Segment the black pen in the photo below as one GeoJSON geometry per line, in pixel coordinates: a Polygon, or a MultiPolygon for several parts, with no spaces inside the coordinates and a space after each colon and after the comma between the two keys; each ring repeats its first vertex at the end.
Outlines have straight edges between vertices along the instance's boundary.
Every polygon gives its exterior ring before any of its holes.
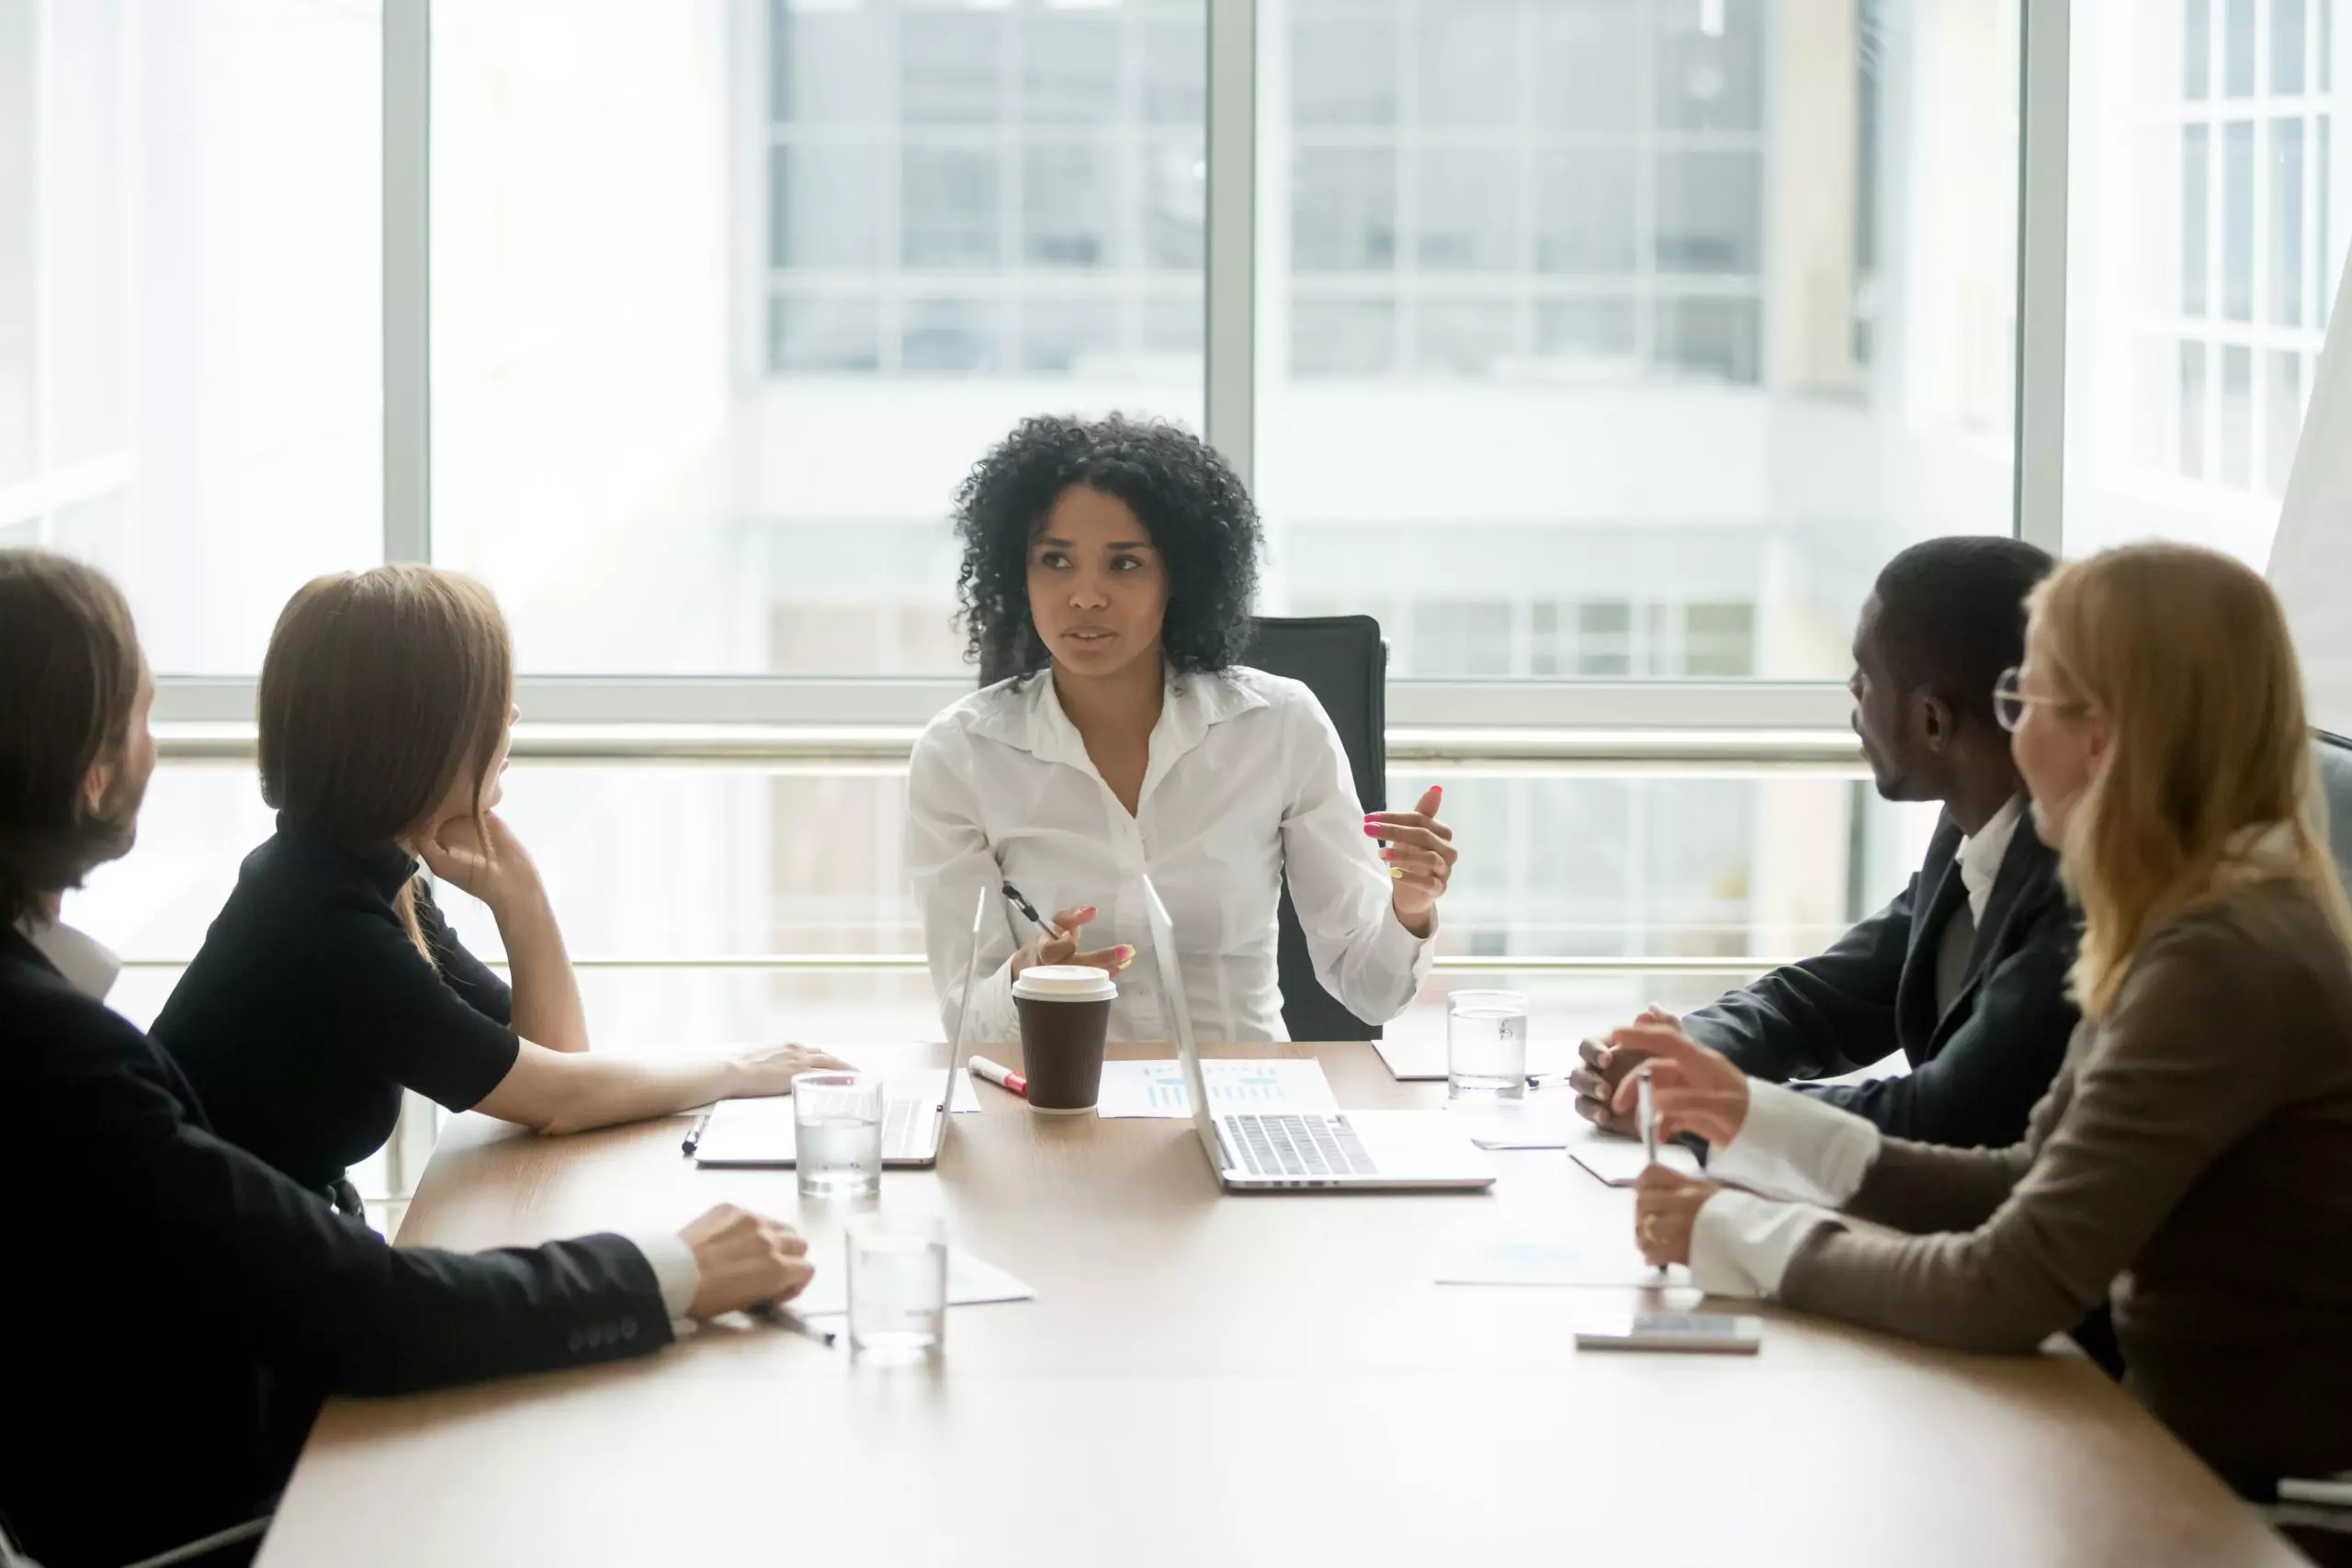
{"type": "Polygon", "coordinates": [[[1013,884],[1005,879],[1001,888],[1003,896],[1032,923],[1046,933],[1049,938],[1058,939],[1063,933],[1045,920],[1031,903],[1013,884]]]}
{"type": "Polygon", "coordinates": [[[695,1117],[683,1141],[683,1153],[689,1157],[696,1153],[700,1141],[716,1109],[715,1105],[704,1110],[695,1117]]]}
{"type": "Polygon", "coordinates": [[[748,1314],[758,1320],[809,1338],[829,1348],[836,1343],[837,1337],[835,1331],[820,1326],[787,1310],[782,1303],[766,1300],[746,1309],[748,1314]]]}

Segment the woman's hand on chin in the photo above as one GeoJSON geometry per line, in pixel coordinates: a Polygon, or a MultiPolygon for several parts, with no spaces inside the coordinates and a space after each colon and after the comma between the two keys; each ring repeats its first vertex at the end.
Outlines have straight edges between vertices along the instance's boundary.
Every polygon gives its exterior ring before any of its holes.
{"type": "Polygon", "coordinates": [[[1380,854],[1394,882],[1392,904],[1399,922],[1416,936],[1426,937],[1432,928],[1434,908],[1445,890],[1459,852],[1453,848],[1452,829],[1436,818],[1442,797],[1442,786],[1430,786],[1412,812],[1378,812],[1365,815],[1365,834],[1386,842],[1380,854]]]}
{"type": "Polygon", "coordinates": [[[436,879],[456,886],[496,910],[521,898],[538,896],[542,887],[534,863],[519,840],[495,812],[485,812],[481,820],[488,829],[486,838],[470,816],[452,817],[434,825],[418,841],[418,852],[436,879]]]}

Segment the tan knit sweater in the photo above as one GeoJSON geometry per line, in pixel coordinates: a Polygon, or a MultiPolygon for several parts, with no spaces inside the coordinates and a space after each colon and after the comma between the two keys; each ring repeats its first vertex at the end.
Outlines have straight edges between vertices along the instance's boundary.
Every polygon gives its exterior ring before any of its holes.
{"type": "Polygon", "coordinates": [[[2056,1081],[2032,1114],[2024,1144],[2007,1149],[1958,1150],[1887,1139],[1848,1211],[1911,1234],[1894,1237],[1825,1226],[1792,1260],[1780,1293],[1790,1303],[1949,1346],[2028,1351],[2110,1294],[2133,1390],[2193,1449],[2241,1485],[2352,1468],[2352,961],[2309,890],[2288,881],[2254,883],[2169,923],[2143,943],[2105,1021],[2078,1028],[2056,1081]]]}

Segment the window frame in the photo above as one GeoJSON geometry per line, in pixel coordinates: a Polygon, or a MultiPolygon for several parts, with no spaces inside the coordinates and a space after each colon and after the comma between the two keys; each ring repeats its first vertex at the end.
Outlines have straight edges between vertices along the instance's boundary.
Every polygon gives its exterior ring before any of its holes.
{"type": "MultiPolygon", "coordinates": [[[[1396,680],[1388,697],[1391,756],[1487,761],[1584,760],[1813,765],[1858,760],[1845,689],[1834,682],[1547,680],[1396,680]]],[[[900,755],[926,718],[970,688],[955,679],[775,677],[526,678],[514,748],[519,755],[602,760],[900,755]]],[[[430,204],[431,0],[383,0],[383,559],[431,559],[430,204]]],[[[2070,0],[2022,4],[2013,525],[2016,535],[2062,554],[2070,0]]],[[[1288,44],[1261,31],[1258,0],[1207,0],[1205,433],[1247,482],[1253,475],[1256,436],[1259,235],[1288,217],[1262,210],[1258,176],[1259,71],[1288,44]]],[[[167,758],[250,756],[254,679],[166,676],[158,681],[155,727],[167,758]]],[[[765,73],[765,6],[737,0],[729,20],[738,71],[765,73]]],[[[741,278],[767,296],[767,269],[741,264],[741,278]]],[[[764,120],[756,178],[766,178],[764,120]]]]}

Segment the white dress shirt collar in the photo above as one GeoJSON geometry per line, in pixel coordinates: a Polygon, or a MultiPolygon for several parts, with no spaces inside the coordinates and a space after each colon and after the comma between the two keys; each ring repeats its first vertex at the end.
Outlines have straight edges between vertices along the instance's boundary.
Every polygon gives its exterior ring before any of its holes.
{"type": "MultiPolygon", "coordinates": [[[[1162,710],[1149,739],[1149,765],[1141,794],[1145,797],[1174,764],[1198,746],[1213,726],[1268,704],[1264,695],[1220,673],[1183,673],[1166,672],[1162,710]]],[[[1092,776],[1096,772],[1079,732],[1060,703],[1050,668],[1016,680],[1011,700],[994,706],[973,725],[973,731],[1031,753],[1041,761],[1065,763],[1092,776]]]]}
{"type": "Polygon", "coordinates": [[[94,939],[72,928],[55,922],[28,918],[17,923],[17,931],[73,987],[94,999],[103,1000],[119,975],[122,964],[116,954],[94,939]]]}
{"type": "Polygon", "coordinates": [[[1973,922],[1981,928],[1989,898],[2008,850],[2022,821],[2026,805],[2023,795],[2013,796],[1976,834],[1962,839],[1956,857],[1973,922]]]}

